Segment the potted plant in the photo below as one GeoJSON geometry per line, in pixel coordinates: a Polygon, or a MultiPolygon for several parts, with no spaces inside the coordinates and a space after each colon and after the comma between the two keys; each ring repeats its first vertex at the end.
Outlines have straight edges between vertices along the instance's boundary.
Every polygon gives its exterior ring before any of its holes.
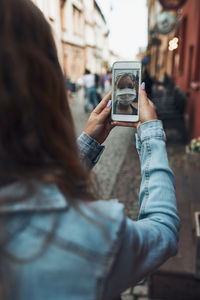
{"type": "Polygon", "coordinates": [[[188,147],[189,148],[185,150],[188,151],[191,153],[200,153],[200,137],[199,137],[192,139],[188,147]]]}
{"type": "Polygon", "coordinates": [[[194,138],[190,141],[189,145],[186,146],[186,152],[187,154],[191,154],[193,158],[196,157],[197,157],[197,160],[200,160],[200,137],[196,137],[198,138],[194,138]]]}
{"type": "Polygon", "coordinates": [[[192,173],[196,173],[196,176],[197,174],[199,179],[200,169],[200,137],[196,137],[198,138],[193,138],[190,142],[186,147],[186,166],[189,172],[188,174],[192,173]]]}

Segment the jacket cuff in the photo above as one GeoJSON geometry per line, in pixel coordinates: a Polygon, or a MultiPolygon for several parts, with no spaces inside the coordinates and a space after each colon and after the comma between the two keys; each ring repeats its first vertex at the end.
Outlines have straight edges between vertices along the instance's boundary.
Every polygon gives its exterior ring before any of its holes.
{"type": "Polygon", "coordinates": [[[79,146],[81,158],[88,168],[93,168],[98,161],[100,157],[103,152],[105,147],[100,145],[96,140],[92,138],[84,132],[79,136],[79,137],[77,141],[79,146]]]}
{"type": "Polygon", "coordinates": [[[151,120],[153,121],[148,121],[141,124],[136,135],[136,147],[139,149],[141,145],[142,142],[148,139],[153,138],[164,139],[162,140],[166,141],[166,136],[163,127],[162,122],[159,120],[151,120]]]}

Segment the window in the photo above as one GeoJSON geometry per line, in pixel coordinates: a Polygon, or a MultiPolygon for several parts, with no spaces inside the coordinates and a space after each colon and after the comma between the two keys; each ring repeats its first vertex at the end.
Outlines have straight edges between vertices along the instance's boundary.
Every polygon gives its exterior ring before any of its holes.
{"type": "Polygon", "coordinates": [[[61,22],[62,30],[65,31],[66,31],[66,16],[65,12],[66,6],[66,1],[60,0],[61,17],[61,22]]]}
{"type": "MultiPolygon", "coordinates": [[[[196,81],[200,81],[200,14],[199,12],[198,24],[199,22],[198,27],[197,42],[196,41],[197,49],[196,56],[195,71],[195,76],[194,80],[196,81]]],[[[198,5],[200,6],[199,2],[198,5]]]]}
{"type": "Polygon", "coordinates": [[[192,74],[193,58],[194,51],[194,47],[193,45],[189,47],[189,51],[188,66],[188,71],[187,84],[188,89],[190,86],[190,84],[192,80],[192,74]]]}
{"type": "Polygon", "coordinates": [[[187,23],[187,17],[184,17],[182,22],[182,26],[180,32],[181,36],[179,37],[181,38],[180,41],[180,47],[181,45],[180,53],[179,70],[180,74],[183,74],[184,70],[185,54],[186,39],[187,23]]]}
{"type": "Polygon", "coordinates": [[[77,7],[73,6],[73,26],[74,34],[77,35],[82,36],[83,31],[82,20],[82,14],[81,9],[80,11],[77,7]]]}

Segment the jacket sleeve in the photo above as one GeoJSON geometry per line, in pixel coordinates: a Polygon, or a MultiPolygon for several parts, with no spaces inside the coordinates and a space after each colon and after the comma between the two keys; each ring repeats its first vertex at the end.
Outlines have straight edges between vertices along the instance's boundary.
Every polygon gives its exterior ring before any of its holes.
{"type": "Polygon", "coordinates": [[[102,146],[95,140],[85,133],[83,132],[79,137],[77,140],[80,152],[80,157],[83,162],[88,168],[92,169],[98,161],[100,157],[104,150],[104,146],[102,146]]]}
{"type": "Polygon", "coordinates": [[[171,256],[175,255],[177,251],[178,232],[180,224],[177,213],[175,193],[174,184],[175,186],[174,176],[169,166],[165,145],[165,134],[160,121],[151,121],[141,125],[136,136],[137,148],[140,157],[142,178],[140,190],[140,209],[138,221],[133,221],[127,218],[121,246],[112,269],[109,276],[105,293],[105,299],[111,299],[119,294],[126,289],[134,285],[162,264],[171,256]]]}

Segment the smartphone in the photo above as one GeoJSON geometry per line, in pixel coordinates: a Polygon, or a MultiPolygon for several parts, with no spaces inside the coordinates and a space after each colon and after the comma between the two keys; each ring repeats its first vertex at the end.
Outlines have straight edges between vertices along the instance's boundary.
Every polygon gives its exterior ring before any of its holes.
{"type": "Polygon", "coordinates": [[[111,117],[113,121],[131,122],[135,122],[139,121],[139,87],[141,83],[141,63],[136,61],[116,61],[112,67],[112,108],[111,117]]]}

